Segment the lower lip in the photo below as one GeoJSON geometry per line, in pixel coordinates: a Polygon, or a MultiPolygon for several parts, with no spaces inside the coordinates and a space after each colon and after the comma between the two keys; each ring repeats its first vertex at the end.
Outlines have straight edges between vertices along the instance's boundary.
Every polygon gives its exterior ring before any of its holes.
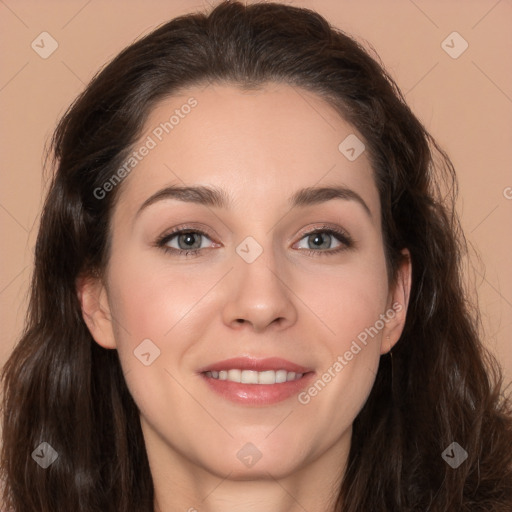
{"type": "Polygon", "coordinates": [[[304,388],[309,385],[316,372],[308,372],[297,380],[269,385],[263,384],[246,384],[234,382],[227,380],[221,380],[206,376],[203,372],[201,375],[212,390],[226,399],[238,404],[261,406],[270,405],[283,401],[298,393],[304,388]]]}

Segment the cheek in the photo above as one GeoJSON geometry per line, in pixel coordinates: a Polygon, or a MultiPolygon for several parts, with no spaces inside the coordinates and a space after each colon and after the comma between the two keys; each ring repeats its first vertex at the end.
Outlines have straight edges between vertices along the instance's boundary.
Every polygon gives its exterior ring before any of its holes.
{"type": "Polygon", "coordinates": [[[297,294],[317,317],[331,348],[338,351],[344,349],[350,341],[375,324],[385,310],[389,291],[384,257],[367,259],[363,256],[354,258],[354,262],[345,266],[334,267],[299,277],[296,286],[297,294]]]}
{"type": "Polygon", "coordinates": [[[113,266],[109,276],[109,294],[111,298],[111,309],[120,327],[119,331],[121,346],[129,336],[134,342],[143,338],[162,339],[180,319],[184,318],[193,304],[198,302],[207,284],[202,280],[198,281],[196,273],[184,268],[173,268],[146,256],[143,251],[132,258],[128,257],[113,266]]]}
{"type": "Polygon", "coordinates": [[[302,288],[298,294],[313,312],[318,312],[318,326],[326,334],[322,337],[324,354],[316,383],[299,398],[300,403],[314,409],[315,416],[324,420],[336,418],[336,422],[342,424],[346,421],[351,422],[360,410],[372,388],[377,371],[380,358],[381,339],[386,322],[382,319],[391,320],[393,316],[386,317],[386,306],[389,292],[384,255],[367,259],[363,256],[355,263],[344,268],[340,268],[325,275],[320,274],[303,281],[302,288]]]}
{"type": "Polygon", "coordinates": [[[191,281],[189,277],[176,279],[177,272],[158,266],[142,251],[132,256],[126,250],[124,258],[117,258],[112,255],[109,273],[109,298],[118,353],[128,388],[136,404],[145,417],[166,419],[167,412],[162,409],[165,403],[169,410],[176,410],[179,406],[179,401],[184,399],[182,389],[171,376],[176,374],[174,368],[179,365],[186,350],[188,341],[186,337],[180,335],[187,323],[187,313],[200,296],[198,286],[190,286],[191,281]]]}
{"type": "Polygon", "coordinates": [[[222,277],[224,269],[213,270],[208,264],[197,267],[175,263],[171,264],[166,258],[156,258],[147,251],[130,252],[125,250],[123,259],[112,255],[109,273],[109,297],[118,354],[131,392],[139,405],[160,397],[161,401],[168,402],[170,397],[162,397],[164,387],[171,389],[179,396],[179,386],[173,386],[171,378],[164,371],[174,374],[182,369],[189,350],[202,338],[207,337],[205,331],[219,315],[220,301],[208,306],[208,301],[216,294],[209,292],[222,277]],[[162,378],[166,384],[162,387],[162,378]]]}

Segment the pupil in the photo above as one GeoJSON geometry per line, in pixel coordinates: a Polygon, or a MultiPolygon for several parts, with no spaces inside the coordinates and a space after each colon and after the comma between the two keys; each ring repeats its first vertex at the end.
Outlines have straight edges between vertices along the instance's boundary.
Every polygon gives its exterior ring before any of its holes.
{"type": "Polygon", "coordinates": [[[311,235],[314,237],[313,242],[317,247],[320,246],[322,246],[324,243],[324,235],[320,234],[313,234],[315,235],[311,235]]]}
{"type": "Polygon", "coordinates": [[[196,236],[192,233],[187,233],[183,235],[185,238],[185,245],[186,243],[189,247],[194,245],[194,236],[196,236]]]}

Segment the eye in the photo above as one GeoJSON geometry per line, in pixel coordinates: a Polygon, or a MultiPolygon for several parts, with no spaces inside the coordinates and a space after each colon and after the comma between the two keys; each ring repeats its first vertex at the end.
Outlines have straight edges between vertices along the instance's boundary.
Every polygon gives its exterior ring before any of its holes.
{"type": "Polygon", "coordinates": [[[156,245],[165,251],[174,253],[180,255],[188,256],[195,255],[202,251],[205,247],[202,243],[204,238],[210,239],[206,233],[200,230],[188,228],[180,228],[164,235],[156,241],[156,245]]]}
{"type": "Polygon", "coordinates": [[[326,226],[318,228],[305,234],[301,240],[305,240],[306,247],[299,246],[299,249],[305,250],[309,254],[316,256],[321,255],[329,255],[336,254],[353,246],[353,240],[346,232],[326,226]],[[334,248],[332,248],[333,241],[337,241],[338,245],[334,248]]]}

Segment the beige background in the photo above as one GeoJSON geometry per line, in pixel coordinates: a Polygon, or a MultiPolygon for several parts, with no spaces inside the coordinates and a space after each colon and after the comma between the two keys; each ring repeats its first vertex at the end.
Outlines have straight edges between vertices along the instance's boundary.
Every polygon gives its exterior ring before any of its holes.
{"type": "MultiPolygon", "coordinates": [[[[478,293],[486,343],[503,364],[507,382],[512,382],[512,268],[510,261],[512,242],[512,87],[512,5],[511,0],[445,1],[406,0],[384,1],[286,0],[289,4],[313,8],[327,17],[333,24],[373,46],[405,94],[410,106],[450,155],[458,172],[460,187],[458,208],[468,241],[473,245],[468,283],[478,293]],[[455,60],[443,50],[442,42],[456,30],[470,46],[455,60]]],[[[0,74],[1,143],[0,206],[1,253],[0,282],[0,364],[4,363],[15,343],[22,326],[44,185],[42,170],[43,150],[60,116],[97,70],[133,40],[176,15],[209,7],[206,2],[187,0],[154,0],[134,1],[106,0],[54,1],[0,0],[0,42],[2,50],[0,74]],[[43,32],[48,32],[58,43],[57,51],[44,60],[30,45],[43,32]]],[[[461,41],[448,38],[448,44],[459,50],[461,41]]]]}

